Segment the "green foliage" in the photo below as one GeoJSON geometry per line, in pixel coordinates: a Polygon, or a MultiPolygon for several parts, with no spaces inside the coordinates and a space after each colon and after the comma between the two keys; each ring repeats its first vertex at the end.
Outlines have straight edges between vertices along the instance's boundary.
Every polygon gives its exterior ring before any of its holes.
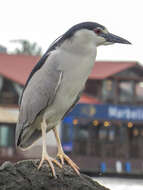
{"type": "Polygon", "coordinates": [[[30,55],[37,56],[41,56],[42,52],[42,48],[38,46],[36,42],[31,43],[30,41],[21,39],[19,40],[11,40],[11,42],[18,43],[21,45],[21,48],[16,48],[13,53],[14,54],[19,54],[30,55]]]}

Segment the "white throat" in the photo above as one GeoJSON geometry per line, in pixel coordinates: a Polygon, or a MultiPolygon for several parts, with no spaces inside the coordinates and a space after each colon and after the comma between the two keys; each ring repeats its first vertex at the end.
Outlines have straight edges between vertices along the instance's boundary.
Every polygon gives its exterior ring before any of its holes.
{"type": "Polygon", "coordinates": [[[65,41],[61,46],[61,48],[64,48],[64,50],[69,51],[71,53],[86,55],[91,55],[96,56],[96,40],[94,32],[91,31],[86,29],[83,29],[78,31],[69,39],[65,40],[65,41]]]}

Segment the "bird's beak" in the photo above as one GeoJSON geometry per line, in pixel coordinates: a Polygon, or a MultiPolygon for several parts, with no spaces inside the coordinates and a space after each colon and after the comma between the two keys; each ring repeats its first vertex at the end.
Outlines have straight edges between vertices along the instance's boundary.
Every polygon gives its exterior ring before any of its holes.
{"type": "Polygon", "coordinates": [[[106,42],[115,43],[129,44],[132,44],[130,42],[125,39],[115,35],[111,33],[104,33],[103,36],[106,40],[106,42]]]}

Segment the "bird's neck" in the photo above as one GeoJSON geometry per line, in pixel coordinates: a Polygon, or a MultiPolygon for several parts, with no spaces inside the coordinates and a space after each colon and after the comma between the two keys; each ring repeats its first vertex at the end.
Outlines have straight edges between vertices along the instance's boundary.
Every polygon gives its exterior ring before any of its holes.
{"type": "Polygon", "coordinates": [[[64,49],[64,51],[69,51],[71,53],[81,55],[89,56],[91,55],[96,56],[96,44],[94,38],[93,39],[91,35],[90,35],[84,31],[83,30],[81,34],[81,32],[76,34],[76,35],[69,39],[65,40],[61,46],[62,49],[64,49]]]}
{"type": "Polygon", "coordinates": [[[96,50],[97,52],[95,44],[94,45],[91,43],[86,44],[84,43],[80,43],[76,41],[77,42],[68,41],[67,43],[67,41],[63,43],[61,48],[65,50],[63,51],[68,51],[70,53],[82,55],[87,56],[87,55],[89,56],[91,54],[96,56],[96,50]]]}

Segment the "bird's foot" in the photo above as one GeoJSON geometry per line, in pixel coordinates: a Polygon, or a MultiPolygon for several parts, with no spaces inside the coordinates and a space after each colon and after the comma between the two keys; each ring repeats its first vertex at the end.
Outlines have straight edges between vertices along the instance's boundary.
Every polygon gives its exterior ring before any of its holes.
{"type": "Polygon", "coordinates": [[[57,154],[57,156],[60,160],[63,166],[64,163],[64,160],[71,166],[78,175],[80,175],[79,168],[64,152],[61,152],[57,154]]]}
{"type": "Polygon", "coordinates": [[[43,154],[45,155],[42,155],[42,158],[38,167],[39,170],[44,162],[45,161],[47,161],[48,162],[50,167],[52,171],[53,176],[56,178],[57,178],[55,170],[53,163],[55,163],[58,167],[62,168],[62,165],[56,160],[51,157],[47,154],[43,154]]]}

